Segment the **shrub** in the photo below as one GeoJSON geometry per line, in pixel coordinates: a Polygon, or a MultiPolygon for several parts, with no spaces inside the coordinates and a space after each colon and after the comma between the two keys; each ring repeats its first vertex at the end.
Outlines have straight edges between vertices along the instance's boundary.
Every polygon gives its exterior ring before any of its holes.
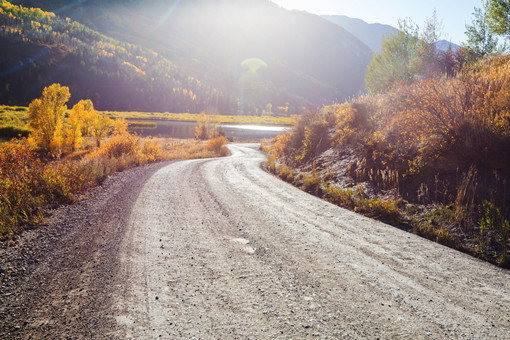
{"type": "Polygon", "coordinates": [[[36,215],[40,205],[39,195],[44,186],[42,182],[42,163],[41,163],[25,138],[18,140],[14,140],[9,143],[0,144],[0,235],[10,232],[11,228],[22,222],[31,222],[36,215]]]}
{"type": "Polygon", "coordinates": [[[208,141],[206,145],[206,150],[210,151],[222,156],[228,154],[228,150],[225,146],[227,142],[226,138],[223,136],[219,136],[208,141]]]}
{"type": "Polygon", "coordinates": [[[316,195],[321,195],[322,193],[321,184],[321,180],[316,171],[314,170],[310,176],[304,176],[303,179],[303,190],[309,193],[316,195]]]}
{"type": "Polygon", "coordinates": [[[161,160],[163,157],[163,153],[162,149],[158,146],[157,142],[149,139],[150,140],[145,140],[142,145],[142,154],[147,158],[145,159],[149,162],[155,162],[161,160]]]}
{"type": "Polygon", "coordinates": [[[510,218],[503,213],[500,208],[496,207],[493,202],[484,201],[482,207],[482,215],[478,223],[480,229],[481,237],[486,240],[491,238],[502,246],[498,250],[500,255],[497,260],[499,264],[506,266],[510,265],[509,260],[510,224],[510,218]]]}

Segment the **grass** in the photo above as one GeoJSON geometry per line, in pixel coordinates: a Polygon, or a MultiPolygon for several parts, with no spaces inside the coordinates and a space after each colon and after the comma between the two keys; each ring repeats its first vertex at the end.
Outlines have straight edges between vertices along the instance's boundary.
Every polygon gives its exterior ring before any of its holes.
{"type": "Polygon", "coordinates": [[[31,131],[27,126],[28,120],[28,108],[24,107],[10,106],[0,106],[0,141],[4,142],[21,135],[23,137],[28,137],[31,131]]]}
{"type": "MultiPolygon", "coordinates": [[[[298,117],[296,116],[261,116],[239,115],[208,115],[207,116],[210,121],[219,124],[223,123],[242,124],[257,124],[280,125],[293,125],[298,117]]],[[[107,111],[100,112],[112,118],[137,119],[170,120],[171,121],[185,121],[196,122],[200,120],[201,114],[185,113],[162,113],[140,112],[129,112],[107,111]]]]}
{"type": "Polygon", "coordinates": [[[225,141],[207,141],[140,138],[126,133],[111,136],[98,148],[89,147],[95,143],[90,139],[88,148],[68,155],[59,160],[49,161],[39,157],[26,138],[16,139],[0,144],[0,217],[0,238],[9,239],[26,228],[44,224],[44,208],[50,204],[72,203],[87,189],[101,183],[108,175],[131,167],[163,160],[219,157],[226,155],[225,141]]]}

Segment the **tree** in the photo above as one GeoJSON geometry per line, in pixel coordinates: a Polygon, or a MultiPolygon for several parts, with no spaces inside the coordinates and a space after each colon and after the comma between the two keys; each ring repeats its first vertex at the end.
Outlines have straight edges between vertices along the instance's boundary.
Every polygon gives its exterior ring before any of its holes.
{"type": "Polygon", "coordinates": [[[91,135],[92,131],[92,127],[97,116],[97,112],[94,109],[93,102],[89,99],[85,100],[81,100],[80,102],[83,106],[83,110],[81,114],[81,130],[82,136],[87,136],[91,135]]]}
{"type": "Polygon", "coordinates": [[[72,152],[80,148],[83,142],[82,133],[82,127],[83,117],[85,113],[84,101],[80,101],[72,108],[69,114],[68,120],[67,139],[67,145],[71,146],[72,152]]]}
{"type": "Polygon", "coordinates": [[[41,149],[46,152],[53,152],[61,149],[63,142],[63,121],[67,108],[66,104],[70,97],[69,88],[58,84],[54,84],[44,88],[41,98],[33,100],[29,106],[29,124],[33,130],[32,138],[41,149]]]}
{"type": "Polygon", "coordinates": [[[105,116],[104,116],[97,114],[94,120],[92,127],[92,134],[95,138],[97,147],[100,147],[102,138],[104,137],[111,131],[112,127],[112,120],[105,116]]]}
{"type": "Polygon", "coordinates": [[[490,28],[493,33],[500,35],[510,36],[510,0],[485,0],[483,4],[487,14],[488,23],[490,28]]]}
{"type": "Polygon", "coordinates": [[[438,70],[438,60],[439,54],[437,48],[437,44],[442,34],[443,26],[443,22],[438,18],[436,10],[434,10],[431,17],[426,19],[423,29],[419,36],[417,47],[418,47],[417,57],[414,61],[417,63],[416,68],[422,75],[428,75],[436,73],[438,70]]]}
{"type": "Polygon", "coordinates": [[[464,47],[458,49],[454,52],[451,46],[449,46],[448,50],[439,53],[438,60],[438,67],[440,71],[450,77],[452,77],[460,70],[461,70],[466,62],[467,57],[466,56],[466,48],[464,47]]]}
{"type": "Polygon", "coordinates": [[[429,77],[439,71],[441,66],[439,61],[440,55],[436,47],[442,33],[442,23],[438,18],[435,10],[431,17],[426,20],[422,32],[419,27],[409,20],[403,20],[399,22],[399,29],[395,34],[384,37],[381,48],[381,52],[375,54],[373,59],[367,68],[365,79],[367,90],[371,93],[381,92],[387,90],[395,83],[411,83],[416,79],[422,77],[429,77]]]}
{"type": "Polygon", "coordinates": [[[502,53],[506,46],[499,45],[498,39],[494,34],[489,25],[487,12],[479,8],[475,8],[473,21],[471,25],[466,25],[466,35],[468,38],[467,42],[463,46],[465,49],[467,56],[470,61],[474,61],[485,57],[489,55],[502,53]]]}
{"type": "Polygon", "coordinates": [[[399,22],[399,28],[398,32],[392,35],[385,36],[382,41],[381,52],[375,54],[373,59],[368,66],[365,78],[367,90],[371,93],[381,92],[387,89],[394,83],[399,81],[408,82],[417,74],[416,65],[413,61],[417,56],[418,46],[418,27],[408,21],[404,20],[399,22]]]}
{"type": "Polygon", "coordinates": [[[198,125],[195,129],[195,135],[197,139],[203,140],[207,140],[209,137],[209,122],[208,117],[204,114],[206,113],[202,113],[197,122],[199,124],[198,125]]]}

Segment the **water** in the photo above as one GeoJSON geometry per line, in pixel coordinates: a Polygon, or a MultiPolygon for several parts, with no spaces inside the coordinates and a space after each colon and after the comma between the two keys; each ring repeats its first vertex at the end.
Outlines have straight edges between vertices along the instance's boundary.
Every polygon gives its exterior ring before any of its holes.
{"type": "MultiPolygon", "coordinates": [[[[133,121],[156,124],[156,125],[149,128],[142,128],[138,127],[130,130],[142,136],[181,138],[195,138],[195,128],[199,125],[195,122],[171,121],[155,120],[137,119],[133,121]]],[[[281,132],[290,129],[290,127],[280,126],[248,124],[219,124],[224,130],[227,137],[232,137],[235,141],[242,140],[260,140],[266,138],[274,138],[281,132]]]]}

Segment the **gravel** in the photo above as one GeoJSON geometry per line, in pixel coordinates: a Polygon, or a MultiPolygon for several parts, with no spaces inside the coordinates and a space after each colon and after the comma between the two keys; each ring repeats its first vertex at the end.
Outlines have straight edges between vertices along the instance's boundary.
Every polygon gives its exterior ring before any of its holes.
{"type": "Polygon", "coordinates": [[[132,338],[261,339],[413,338],[510,339],[510,272],[456,251],[329,204],[271,176],[259,167],[265,158],[255,144],[230,144],[232,157],[156,164],[126,171],[111,178],[102,186],[86,194],[89,199],[55,210],[47,227],[25,233],[18,244],[1,249],[0,275],[9,279],[1,285],[0,338],[72,338],[119,339],[132,338]]]}

